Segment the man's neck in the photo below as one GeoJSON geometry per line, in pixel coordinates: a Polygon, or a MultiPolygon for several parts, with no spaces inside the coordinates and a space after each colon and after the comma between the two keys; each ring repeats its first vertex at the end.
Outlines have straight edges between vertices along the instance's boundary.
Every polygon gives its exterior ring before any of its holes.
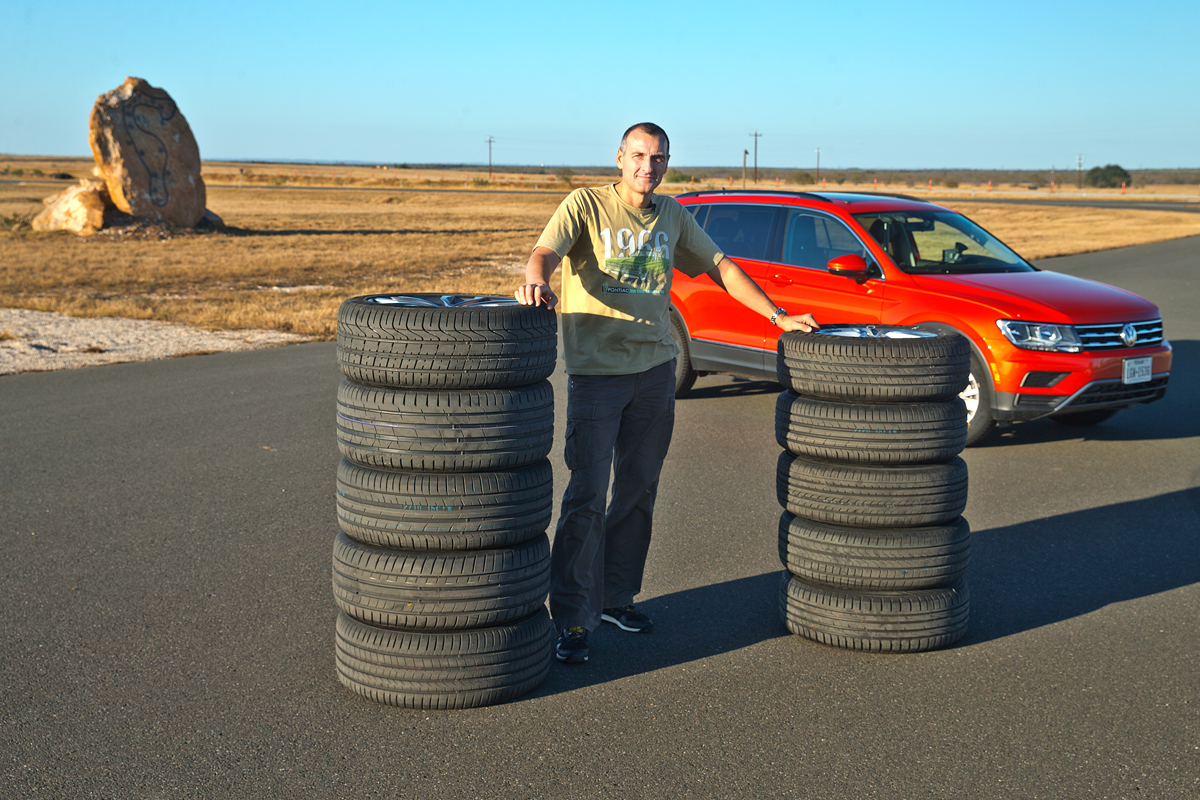
{"type": "Polygon", "coordinates": [[[653,191],[644,194],[632,191],[624,182],[619,182],[615,184],[616,192],[623,202],[631,206],[638,208],[649,208],[653,207],[653,191]]]}

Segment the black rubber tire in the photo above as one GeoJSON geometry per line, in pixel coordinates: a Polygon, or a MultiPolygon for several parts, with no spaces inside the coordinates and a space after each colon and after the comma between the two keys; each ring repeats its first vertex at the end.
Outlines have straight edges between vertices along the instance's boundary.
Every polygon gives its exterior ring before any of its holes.
{"type": "Polygon", "coordinates": [[[970,361],[971,369],[967,385],[959,396],[967,407],[968,431],[965,445],[970,447],[984,440],[996,426],[993,410],[994,406],[994,394],[986,368],[972,352],[970,361]]]}
{"type": "Polygon", "coordinates": [[[455,390],[529,385],[547,379],[555,369],[557,357],[557,316],[542,306],[523,306],[510,297],[481,297],[467,305],[380,305],[379,298],[414,298],[423,302],[452,296],[415,294],[411,295],[370,295],[350,298],[343,302],[338,312],[337,357],[342,374],[356,383],[384,387],[455,390]]]}
{"type": "Polygon", "coordinates": [[[1048,417],[1053,421],[1059,424],[1074,427],[1087,427],[1102,423],[1116,414],[1120,409],[1098,409],[1062,414],[1048,417]]]}
{"type": "Polygon", "coordinates": [[[411,709],[457,709],[478,707],[506,702],[531,692],[547,678],[553,659],[554,631],[545,608],[526,618],[503,626],[455,632],[432,633],[389,630],[363,624],[342,613],[337,618],[335,655],[338,680],[348,689],[375,702],[411,709]]]}
{"type": "Polygon", "coordinates": [[[368,387],[343,379],[337,395],[337,438],[340,454],[358,464],[385,469],[445,472],[497,471],[526,466],[547,457],[553,443],[554,397],[552,385],[546,380],[532,386],[504,389],[433,392],[368,387]]]}
{"type": "Polygon", "coordinates": [[[848,338],[832,335],[833,330],[846,326],[832,325],[814,333],[787,332],[779,336],[777,348],[777,375],[779,383],[806,397],[854,402],[901,403],[951,400],[964,389],[970,369],[970,345],[964,337],[955,333],[920,331],[920,338],[848,338]]]}
{"type": "Polygon", "coordinates": [[[546,535],[511,547],[458,553],[414,552],[364,545],[339,532],[333,546],[333,594],[339,609],[360,621],[379,627],[413,630],[455,630],[492,626],[531,615],[544,604],[549,588],[550,545],[546,535]]]}
{"type": "Polygon", "coordinates": [[[341,530],[357,541],[379,546],[409,550],[474,550],[511,545],[534,538],[548,528],[553,514],[553,468],[546,458],[526,467],[510,471],[471,473],[396,472],[373,469],[342,459],[337,470],[337,514],[341,530]]]}
{"type": "Polygon", "coordinates": [[[870,404],[838,402],[805,398],[789,390],[779,396],[776,406],[776,441],[793,455],[804,455],[847,463],[896,464],[930,463],[949,460],[959,454],[965,446],[967,433],[966,412],[962,399],[912,404],[870,404]]]}
{"type": "Polygon", "coordinates": [[[677,399],[685,397],[689,393],[699,375],[692,367],[690,359],[690,346],[688,337],[678,317],[672,312],[670,317],[671,331],[671,336],[679,352],[677,356],[675,374],[675,391],[674,395],[677,399]]]}
{"type": "Polygon", "coordinates": [[[779,521],[779,552],[781,563],[793,574],[809,583],[852,590],[905,590],[937,588],[952,584],[963,576],[968,566],[970,547],[970,528],[964,517],[943,525],[914,528],[865,529],[831,525],[804,519],[785,511],[779,521]]]}
{"type": "Polygon", "coordinates": [[[938,589],[888,592],[880,591],[863,592],[842,590],[812,585],[784,570],[780,596],[780,613],[786,627],[791,633],[831,646],[854,650],[876,652],[920,652],[946,647],[964,636],[967,630],[969,611],[969,595],[964,580],[938,589]]]}
{"type": "Polygon", "coordinates": [[[777,497],[781,507],[802,518],[851,527],[876,528],[905,527],[923,527],[948,523],[962,514],[968,499],[968,475],[966,463],[960,457],[938,464],[891,466],[845,465],[782,452],[779,458],[777,470],[777,497]]]}

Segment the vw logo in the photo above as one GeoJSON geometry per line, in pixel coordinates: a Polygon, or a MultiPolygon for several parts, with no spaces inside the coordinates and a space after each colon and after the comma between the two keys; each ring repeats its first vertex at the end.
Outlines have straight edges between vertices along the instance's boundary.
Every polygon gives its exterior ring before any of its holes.
{"type": "Polygon", "coordinates": [[[1123,343],[1126,347],[1133,347],[1137,340],[1137,330],[1131,322],[1123,326],[1120,336],[1123,343]]]}

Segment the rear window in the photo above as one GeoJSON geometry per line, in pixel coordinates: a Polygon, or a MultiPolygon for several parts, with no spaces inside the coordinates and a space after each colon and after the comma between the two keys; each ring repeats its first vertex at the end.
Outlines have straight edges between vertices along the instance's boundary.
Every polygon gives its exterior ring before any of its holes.
{"type": "Polygon", "coordinates": [[[774,207],[759,205],[722,204],[710,204],[707,218],[703,223],[705,230],[715,243],[727,256],[757,260],[771,260],[775,223],[778,213],[774,207]]]}

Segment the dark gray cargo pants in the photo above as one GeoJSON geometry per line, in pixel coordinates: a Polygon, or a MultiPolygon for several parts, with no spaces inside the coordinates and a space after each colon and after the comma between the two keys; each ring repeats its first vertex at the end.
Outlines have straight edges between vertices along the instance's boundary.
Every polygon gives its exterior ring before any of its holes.
{"type": "Polygon", "coordinates": [[[673,434],[675,366],[674,360],[640,373],[614,376],[569,376],[565,460],[571,475],[563,500],[552,551],[550,611],[558,630],[578,625],[592,631],[599,626],[601,609],[629,605],[640,590],[651,535],[652,517],[661,468],[673,434]],[[605,509],[611,471],[614,476],[611,501],[605,509]]]}

